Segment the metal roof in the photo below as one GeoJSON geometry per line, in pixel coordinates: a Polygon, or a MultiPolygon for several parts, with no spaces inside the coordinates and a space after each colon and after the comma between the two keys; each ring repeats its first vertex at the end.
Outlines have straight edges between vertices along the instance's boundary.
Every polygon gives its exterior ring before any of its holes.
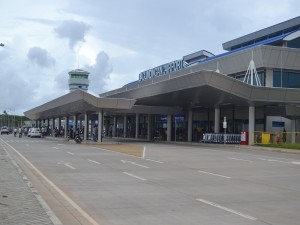
{"type": "Polygon", "coordinates": [[[298,31],[293,31],[288,33],[279,35],[275,37],[270,38],[265,40],[254,43],[250,45],[233,50],[217,55],[210,57],[204,60],[194,62],[188,65],[191,66],[197,64],[208,62],[208,61],[213,60],[238,52],[248,49],[253,48],[258,46],[271,44],[285,39],[287,37],[291,37],[288,41],[293,37],[296,38],[297,36],[291,34],[297,33],[298,35],[298,31]]]}
{"type": "Polygon", "coordinates": [[[280,23],[249,34],[235,39],[227,42],[223,43],[223,49],[226,50],[230,50],[235,46],[242,45],[247,42],[254,41],[261,38],[265,39],[271,36],[275,36],[293,31],[299,30],[300,28],[300,16],[280,23]]]}
{"type": "Polygon", "coordinates": [[[74,115],[84,113],[94,113],[102,111],[116,111],[120,110],[129,109],[135,104],[136,100],[131,99],[119,98],[100,98],[81,90],[76,90],[70,93],[69,93],[51,101],[23,113],[25,116],[33,120],[40,119],[47,119],[57,117],[61,117],[69,115],[74,115]]]}

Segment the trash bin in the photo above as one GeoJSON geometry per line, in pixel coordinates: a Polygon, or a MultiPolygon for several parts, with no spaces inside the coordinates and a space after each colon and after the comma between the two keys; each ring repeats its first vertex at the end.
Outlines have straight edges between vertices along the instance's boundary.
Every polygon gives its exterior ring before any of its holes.
{"type": "Polygon", "coordinates": [[[245,131],[246,132],[242,131],[241,134],[241,139],[240,144],[243,145],[248,145],[249,143],[249,132],[245,131]]]}
{"type": "Polygon", "coordinates": [[[262,139],[261,143],[263,144],[267,144],[271,143],[271,137],[270,133],[263,132],[262,135],[262,139]]]}

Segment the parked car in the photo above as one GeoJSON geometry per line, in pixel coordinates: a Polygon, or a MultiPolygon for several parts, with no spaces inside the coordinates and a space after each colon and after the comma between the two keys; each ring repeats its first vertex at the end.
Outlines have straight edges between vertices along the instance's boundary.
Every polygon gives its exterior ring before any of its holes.
{"type": "Polygon", "coordinates": [[[8,136],[9,132],[9,129],[6,127],[2,127],[1,130],[1,136],[3,134],[7,134],[8,136]]]}
{"type": "Polygon", "coordinates": [[[29,128],[27,134],[28,137],[32,136],[31,135],[32,128],[29,128]]]}
{"type": "Polygon", "coordinates": [[[30,134],[30,136],[31,138],[36,137],[40,137],[41,138],[42,137],[41,130],[38,128],[32,128],[30,134]]]}

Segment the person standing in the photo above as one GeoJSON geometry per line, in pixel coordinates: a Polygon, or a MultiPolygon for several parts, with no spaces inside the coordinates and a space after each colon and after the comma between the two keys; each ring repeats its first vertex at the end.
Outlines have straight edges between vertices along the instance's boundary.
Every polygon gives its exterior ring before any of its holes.
{"type": "Polygon", "coordinates": [[[284,127],[282,135],[282,139],[283,143],[286,143],[286,139],[287,135],[285,128],[284,127]]]}

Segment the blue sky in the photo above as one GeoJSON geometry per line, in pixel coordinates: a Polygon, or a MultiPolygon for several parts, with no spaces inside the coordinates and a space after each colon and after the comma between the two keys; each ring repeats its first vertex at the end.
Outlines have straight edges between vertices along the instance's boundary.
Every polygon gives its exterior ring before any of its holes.
{"type": "Polygon", "coordinates": [[[295,0],[254,0],[250,1],[240,0],[216,0],[212,1],[202,0],[179,1],[159,0],[55,0],[48,1],[28,0],[13,0],[7,1],[1,0],[1,18],[0,41],[6,45],[0,49],[0,86],[1,90],[0,111],[6,110],[20,115],[24,112],[62,95],[68,93],[68,71],[79,68],[88,70],[90,74],[90,92],[96,95],[100,93],[118,88],[137,79],[140,72],[181,58],[185,55],[204,49],[215,54],[223,53],[222,43],[247,34],[287,20],[299,16],[300,2],[295,0]]]}

